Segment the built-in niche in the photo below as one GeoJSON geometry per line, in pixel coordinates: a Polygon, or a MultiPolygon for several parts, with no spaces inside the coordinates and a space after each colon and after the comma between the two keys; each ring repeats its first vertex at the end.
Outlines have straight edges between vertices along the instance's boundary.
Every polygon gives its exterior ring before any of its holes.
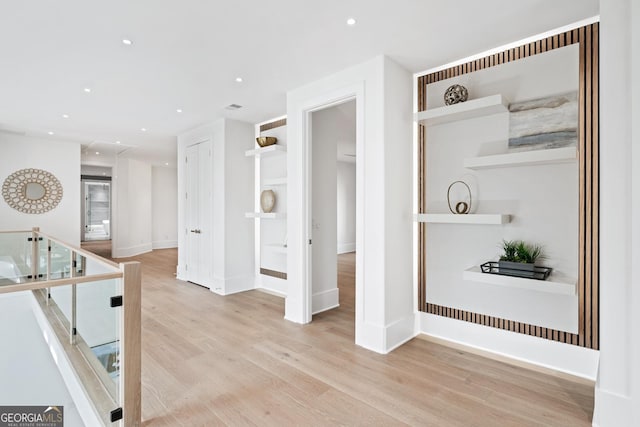
{"type": "Polygon", "coordinates": [[[591,348],[598,349],[598,27],[596,23],[423,76],[418,78],[419,165],[418,264],[419,311],[591,348]],[[562,101],[577,102],[577,128],[575,144],[535,137],[548,145],[547,149],[533,151],[509,149],[511,108],[514,112],[520,103],[538,99],[553,100],[556,95],[563,97],[562,101]],[[480,272],[478,266],[487,260],[498,259],[502,239],[521,239],[541,244],[547,257],[542,263],[554,269],[552,280],[539,283],[496,279],[480,272]],[[447,187],[456,180],[464,180],[471,188],[473,203],[470,215],[451,215],[447,205],[447,187]],[[469,90],[469,101],[446,107],[443,97],[447,87],[459,83],[469,90]]]}

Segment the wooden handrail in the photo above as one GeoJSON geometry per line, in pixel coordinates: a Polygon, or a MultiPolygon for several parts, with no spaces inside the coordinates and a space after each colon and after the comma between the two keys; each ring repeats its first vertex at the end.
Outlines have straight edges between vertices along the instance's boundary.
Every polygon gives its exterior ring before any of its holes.
{"type": "Polygon", "coordinates": [[[119,265],[114,262],[101,257],[91,252],[85,250],[81,248],[64,242],[48,234],[39,231],[35,231],[39,236],[50,240],[68,248],[81,255],[89,259],[91,259],[113,269],[119,270],[119,265]]]}
{"type": "Polygon", "coordinates": [[[7,293],[48,288],[76,284],[100,281],[119,278],[123,278],[123,273],[119,270],[118,272],[108,273],[104,273],[86,276],[79,276],[60,279],[37,281],[19,284],[0,286],[0,294],[7,293]]]}

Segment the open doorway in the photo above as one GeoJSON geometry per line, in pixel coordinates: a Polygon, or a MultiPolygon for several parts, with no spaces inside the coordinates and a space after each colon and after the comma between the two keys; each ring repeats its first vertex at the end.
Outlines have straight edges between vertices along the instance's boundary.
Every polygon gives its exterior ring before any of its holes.
{"type": "Polygon", "coordinates": [[[356,209],[356,100],[352,99],[345,102],[312,112],[310,121],[311,159],[311,233],[312,237],[311,272],[312,314],[315,319],[341,318],[353,324],[355,317],[356,209]]]}
{"type": "Polygon", "coordinates": [[[111,258],[112,202],[112,167],[107,167],[81,165],[81,239],[83,248],[106,258],[111,258]]]}

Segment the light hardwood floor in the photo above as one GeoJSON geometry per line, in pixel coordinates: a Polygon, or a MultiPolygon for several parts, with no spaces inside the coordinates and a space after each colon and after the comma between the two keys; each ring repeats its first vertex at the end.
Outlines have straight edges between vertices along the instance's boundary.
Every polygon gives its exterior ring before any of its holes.
{"type": "Polygon", "coordinates": [[[315,316],[310,325],[297,325],[283,320],[284,300],[255,290],[221,298],[204,288],[175,279],[176,250],[159,250],[132,259],[141,261],[143,272],[142,307],[142,405],[144,426],[165,426],[261,425],[270,426],[371,425],[470,426],[589,426],[593,409],[593,388],[586,385],[516,367],[416,338],[388,355],[379,355],[354,345],[354,254],[342,255],[339,262],[340,307],[315,316]]]}

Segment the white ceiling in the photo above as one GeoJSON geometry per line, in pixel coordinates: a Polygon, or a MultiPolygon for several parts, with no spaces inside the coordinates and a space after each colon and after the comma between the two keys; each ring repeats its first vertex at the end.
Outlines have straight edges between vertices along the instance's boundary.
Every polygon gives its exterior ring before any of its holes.
{"type": "Polygon", "coordinates": [[[336,0],[314,1],[288,0],[180,0],[112,0],[108,1],[78,0],[39,1],[24,0],[5,2],[0,7],[0,128],[41,136],[94,144],[88,152],[109,148],[114,152],[123,151],[113,143],[118,140],[130,148],[123,154],[156,164],[175,163],[175,134],[223,116],[255,123],[286,113],[286,91],[384,53],[414,73],[599,14],[599,0],[446,0],[336,0]],[[244,106],[239,111],[224,110],[231,102],[244,106]],[[358,21],[352,28],[345,23],[350,16],[358,21]],[[123,37],[133,40],[133,46],[122,45],[123,37]],[[241,84],[234,81],[239,75],[245,80],[241,84]]]}

